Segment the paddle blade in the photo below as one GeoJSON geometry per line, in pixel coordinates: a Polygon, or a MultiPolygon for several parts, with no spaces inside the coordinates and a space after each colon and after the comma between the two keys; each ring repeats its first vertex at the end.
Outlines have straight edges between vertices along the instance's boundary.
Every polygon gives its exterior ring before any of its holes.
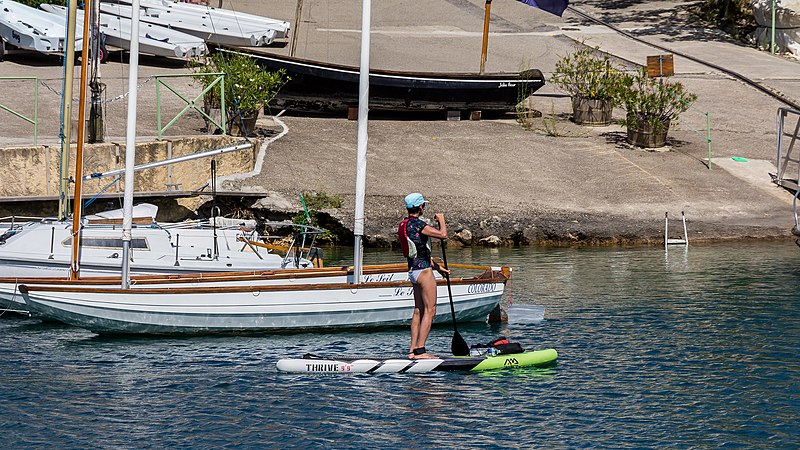
{"type": "Polygon", "coordinates": [[[467,356],[471,353],[468,345],[458,331],[455,331],[452,341],[451,346],[451,351],[454,356],[467,356]]]}

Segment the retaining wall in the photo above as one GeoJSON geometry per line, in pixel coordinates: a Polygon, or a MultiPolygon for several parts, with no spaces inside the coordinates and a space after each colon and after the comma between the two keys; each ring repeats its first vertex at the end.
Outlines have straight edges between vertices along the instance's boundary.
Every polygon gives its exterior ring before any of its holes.
{"type": "MultiPolygon", "coordinates": [[[[4,199],[24,197],[58,197],[59,186],[60,148],[42,145],[29,147],[13,147],[0,149],[0,202],[4,199]]],[[[134,181],[136,192],[191,191],[202,188],[210,179],[211,158],[198,159],[136,172],[134,181]]],[[[225,136],[198,136],[137,144],[136,165],[202,152],[236,143],[241,139],[225,136]]],[[[84,175],[123,168],[125,160],[125,143],[103,143],[99,144],[87,144],[84,148],[84,175]]],[[[238,173],[245,173],[253,170],[259,142],[254,139],[252,148],[216,156],[218,177],[238,173]]],[[[113,181],[115,177],[84,181],[83,188],[84,197],[97,193],[113,181]]],[[[73,144],[67,177],[74,177],[74,159],[76,148],[73,144]]],[[[125,183],[121,180],[105,192],[122,192],[125,183]]],[[[75,183],[70,183],[71,194],[75,183]]]]}

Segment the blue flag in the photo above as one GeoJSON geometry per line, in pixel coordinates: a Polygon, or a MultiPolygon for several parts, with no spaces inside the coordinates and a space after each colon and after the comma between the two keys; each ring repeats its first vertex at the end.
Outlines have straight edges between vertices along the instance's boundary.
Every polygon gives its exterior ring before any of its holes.
{"type": "Polygon", "coordinates": [[[563,12],[568,6],[568,0],[518,0],[518,1],[559,16],[562,16],[563,12]]]}

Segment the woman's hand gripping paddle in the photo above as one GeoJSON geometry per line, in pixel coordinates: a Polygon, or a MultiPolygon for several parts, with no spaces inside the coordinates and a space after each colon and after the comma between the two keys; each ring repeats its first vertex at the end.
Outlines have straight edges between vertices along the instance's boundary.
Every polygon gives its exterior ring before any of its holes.
{"type": "Polygon", "coordinates": [[[450,306],[454,329],[454,333],[451,345],[451,351],[454,356],[468,356],[470,351],[469,346],[459,332],[457,328],[456,316],[455,315],[453,299],[449,272],[447,272],[448,268],[446,253],[446,240],[442,238],[441,242],[443,261],[445,271],[443,274],[446,280],[450,306]]]}

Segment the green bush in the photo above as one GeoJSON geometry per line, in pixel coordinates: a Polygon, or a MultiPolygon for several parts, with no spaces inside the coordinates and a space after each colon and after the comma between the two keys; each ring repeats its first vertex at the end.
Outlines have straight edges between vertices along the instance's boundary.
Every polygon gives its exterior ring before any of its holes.
{"type": "Polygon", "coordinates": [[[615,102],[626,110],[626,118],[621,120],[622,125],[630,126],[632,122],[639,124],[649,123],[656,129],[662,129],[669,121],[677,119],[680,114],[686,111],[697,98],[695,94],[687,92],[682,84],[678,82],[671,82],[662,78],[653,78],[648,76],[645,68],[633,74],[625,74],[622,79],[620,88],[617,92],[615,102]]]}
{"type": "Polygon", "coordinates": [[[717,27],[735,37],[740,38],[744,37],[754,30],[757,26],[751,7],[751,0],[705,0],[702,4],[695,6],[694,10],[702,19],[713,26],[717,27]]]}
{"type": "Polygon", "coordinates": [[[598,100],[613,100],[620,86],[623,72],[612,64],[608,56],[599,52],[596,48],[587,48],[580,48],[564,57],[556,63],[555,69],[551,77],[551,81],[572,97],[579,97],[598,100]]]}
{"type": "MultiPolygon", "coordinates": [[[[302,192],[300,196],[308,212],[303,211],[299,213],[292,218],[293,223],[310,225],[323,228],[320,222],[320,210],[335,208],[340,208],[344,202],[344,198],[339,195],[329,195],[323,192],[302,192]]],[[[323,241],[336,242],[338,237],[329,230],[325,229],[324,233],[317,237],[323,241]]]]}
{"type": "MultiPolygon", "coordinates": [[[[196,74],[225,72],[226,106],[228,112],[236,113],[240,111],[245,116],[257,112],[272,100],[284,84],[290,80],[284,70],[270,71],[259,65],[251,58],[245,55],[218,52],[213,55],[193,60],[190,65],[196,74]]],[[[219,101],[219,92],[216,88],[207,93],[207,101],[219,101]]],[[[213,76],[198,77],[203,88],[208,87],[214,80],[213,76]]]]}
{"type": "Polygon", "coordinates": [[[343,204],[344,200],[342,196],[338,195],[329,195],[323,192],[302,192],[302,196],[307,208],[310,210],[318,210],[332,208],[340,208],[343,204]]]}

